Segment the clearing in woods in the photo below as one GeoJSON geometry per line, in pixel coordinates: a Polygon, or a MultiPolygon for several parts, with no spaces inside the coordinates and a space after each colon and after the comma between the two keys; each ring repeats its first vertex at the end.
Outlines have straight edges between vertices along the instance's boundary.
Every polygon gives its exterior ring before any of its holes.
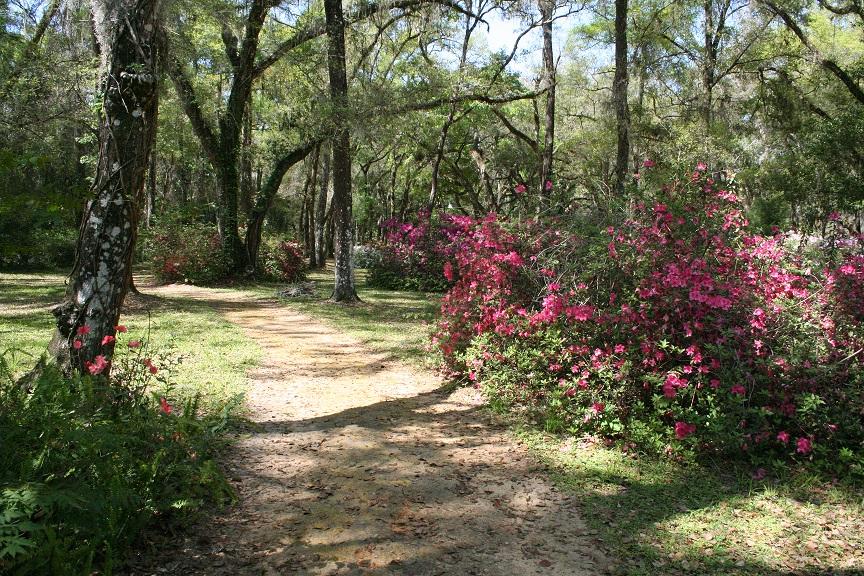
{"type": "Polygon", "coordinates": [[[265,359],[250,375],[248,399],[251,420],[223,453],[222,463],[240,501],[205,518],[165,550],[142,557],[129,575],[231,575],[235,576],[316,575],[472,575],[517,576],[540,574],[571,576],[606,574],[610,563],[583,523],[577,509],[545,479],[527,453],[484,414],[473,389],[444,390],[437,378],[371,351],[352,338],[269,300],[251,298],[235,292],[174,285],[143,288],[145,293],[165,297],[181,295],[207,301],[261,345],[265,359]]]}

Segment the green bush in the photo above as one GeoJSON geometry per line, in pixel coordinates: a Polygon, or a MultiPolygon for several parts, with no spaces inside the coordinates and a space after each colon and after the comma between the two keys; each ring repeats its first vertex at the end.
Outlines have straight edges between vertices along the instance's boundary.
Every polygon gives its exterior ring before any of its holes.
{"type": "Polygon", "coordinates": [[[220,503],[232,498],[232,491],[212,459],[213,449],[237,399],[217,413],[200,418],[196,400],[175,409],[167,399],[147,391],[156,368],[140,354],[134,354],[115,361],[114,375],[64,377],[49,365],[24,385],[13,382],[4,357],[0,356],[0,507],[0,573],[14,575],[45,574],[88,575],[98,571],[106,575],[123,562],[125,553],[146,526],[162,519],[187,517],[207,501],[220,503]]]}

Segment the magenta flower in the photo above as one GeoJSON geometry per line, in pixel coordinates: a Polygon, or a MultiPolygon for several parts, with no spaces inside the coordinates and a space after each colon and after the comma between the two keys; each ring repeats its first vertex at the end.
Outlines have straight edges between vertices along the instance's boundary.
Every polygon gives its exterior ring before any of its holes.
{"type": "Polygon", "coordinates": [[[835,211],[831,213],[828,220],[835,221],[839,220],[840,217],[838,212],[836,211],[835,211]]]}
{"type": "Polygon", "coordinates": [[[780,431],[777,436],[777,440],[785,444],[787,444],[789,440],[789,434],[785,431],[780,431]]]}
{"type": "Polygon", "coordinates": [[[798,438],[797,443],[797,451],[805,455],[809,454],[812,450],[811,441],[807,438],[801,437],[803,438],[798,438]]]}
{"type": "Polygon", "coordinates": [[[453,279],[453,268],[451,263],[450,262],[446,262],[444,266],[444,268],[443,272],[445,277],[448,281],[452,281],[453,279]]]}
{"type": "Polygon", "coordinates": [[[159,413],[169,414],[174,410],[170,405],[165,398],[160,398],[160,405],[158,409],[159,413]]]}
{"type": "Polygon", "coordinates": [[[647,159],[643,162],[643,166],[646,167],[652,167],[654,166],[654,162],[649,159],[647,159]]]}
{"type": "Polygon", "coordinates": [[[519,184],[516,188],[516,193],[521,194],[526,192],[526,188],[524,184],[519,184]]]}
{"type": "Polygon", "coordinates": [[[598,415],[604,411],[605,407],[605,403],[594,403],[591,407],[591,411],[592,411],[594,415],[598,415]]]}
{"type": "Polygon", "coordinates": [[[83,344],[82,343],[80,340],[77,340],[73,342],[72,347],[77,350],[77,349],[81,349],[83,344]]]}
{"type": "Polygon", "coordinates": [[[115,342],[116,340],[117,339],[113,336],[111,335],[107,335],[103,337],[101,344],[104,345],[115,342]]]}
{"type": "Polygon", "coordinates": [[[118,325],[114,328],[116,332],[125,333],[127,332],[127,328],[123,325],[118,325]]]}
{"type": "Polygon", "coordinates": [[[545,189],[546,191],[550,191],[551,190],[553,185],[551,181],[546,181],[545,185],[545,189]]]}
{"type": "Polygon", "coordinates": [[[91,375],[97,375],[103,372],[109,365],[106,359],[101,355],[96,356],[93,362],[85,362],[85,366],[88,370],[91,375]]]}
{"type": "Polygon", "coordinates": [[[699,170],[706,170],[707,168],[706,164],[702,163],[700,163],[696,165],[696,169],[699,170]]]}
{"type": "Polygon", "coordinates": [[[690,435],[694,433],[696,428],[695,424],[691,424],[682,422],[676,422],[675,426],[676,438],[680,440],[685,438],[690,435]]]}
{"type": "Polygon", "coordinates": [[[743,386],[739,385],[734,385],[731,390],[732,394],[744,397],[746,393],[746,389],[743,386]]]}
{"type": "Polygon", "coordinates": [[[128,342],[128,344],[129,348],[133,348],[131,349],[138,348],[140,345],[140,341],[136,340],[135,340],[128,342]]]}
{"type": "Polygon", "coordinates": [[[91,328],[88,326],[84,325],[84,326],[79,327],[76,331],[77,334],[81,336],[85,335],[91,332],[91,328]]]}

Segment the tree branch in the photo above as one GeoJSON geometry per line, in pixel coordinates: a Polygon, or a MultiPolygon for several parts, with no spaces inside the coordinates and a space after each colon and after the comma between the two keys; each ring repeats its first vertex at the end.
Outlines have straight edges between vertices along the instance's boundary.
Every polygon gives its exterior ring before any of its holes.
{"type": "Polygon", "coordinates": [[[816,61],[824,68],[830,72],[846,86],[850,93],[860,104],[864,105],[864,92],[851,76],[834,61],[821,54],[816,46],[812,44],[802,29],[789,13],[780,7],[771,0],[757,0],[761,3],[782,20],[788,29],[794,33],[805,47],[812,53],[816,61]]]}

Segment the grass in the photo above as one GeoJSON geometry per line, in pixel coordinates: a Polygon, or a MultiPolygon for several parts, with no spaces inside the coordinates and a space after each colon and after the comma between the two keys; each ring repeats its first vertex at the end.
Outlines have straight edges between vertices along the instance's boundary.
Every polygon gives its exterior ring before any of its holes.
{"type": "MultiPolygon", "coordinates": [[[[188,298],[129,295],[120,322],[128,327],[128,334],[118,334],[122,353],[124,343],[134,340],[146,342],[147,353],[158,368],[161,382],[157,392],[181,404],[197,395],[201,396],[202,408],[206,410],[220,405],[246,390],[246,371],[257,364],[261,356],[260,348],[235,325],[227,321],[207,303],[188,298]]],[[[63,298],[63,276],[58,274],[18,274],[0,273],[0,350],[11,357],[10,369],[18,377],[31,368],[45,350],[52,334],[54,319],[49,309],[63,298]]]]}
{"type": "Polygon", "coordinates": [[[65,289],[63,275],[54,273],[48,274],[0,274],[0,353],[5,354],[12,371],[18,375],[31,368],[45,350],[50,339],[55,320],[49,310],[62,300],[65,289]]]}
{"type": "MultiPolygon", "coordinates": [[[[341,305],[330,303],[328,299],[333,291],[334,281],[332,269],[314,270],[307,275],[316,288],[317,298],[282,298],[283,304],[299,312],[321,319],[333,328],[350,334],[374,350],[385,353],[391,357],[417,365],[423,365],[427,355],[425,347],[428,343],[428,323],[434,322],[440,309],[440,295],[368,288],[365,281],[366,271],[361,269],[356,271],[356,282],[358,294],[362,302],[351,305],[341,305]]],[[[255,290],[261,296],[272,297],[276,290],[273,286],[258,286],[255,290]]]]}
{"type": "Polygon", "coordinates": [[[750,470],[738,469],[728,463],[686,466],[667,461],[626,454],[592,444],[547,436],[535,431],[521,432],[519,436],[552,471],[554,479],[573,495],[591,528],[619,561],[615,573],[623,575],[762,575],[825,574],[864,575],[864,493],[800,476],[755,480],[750,470]]]}

